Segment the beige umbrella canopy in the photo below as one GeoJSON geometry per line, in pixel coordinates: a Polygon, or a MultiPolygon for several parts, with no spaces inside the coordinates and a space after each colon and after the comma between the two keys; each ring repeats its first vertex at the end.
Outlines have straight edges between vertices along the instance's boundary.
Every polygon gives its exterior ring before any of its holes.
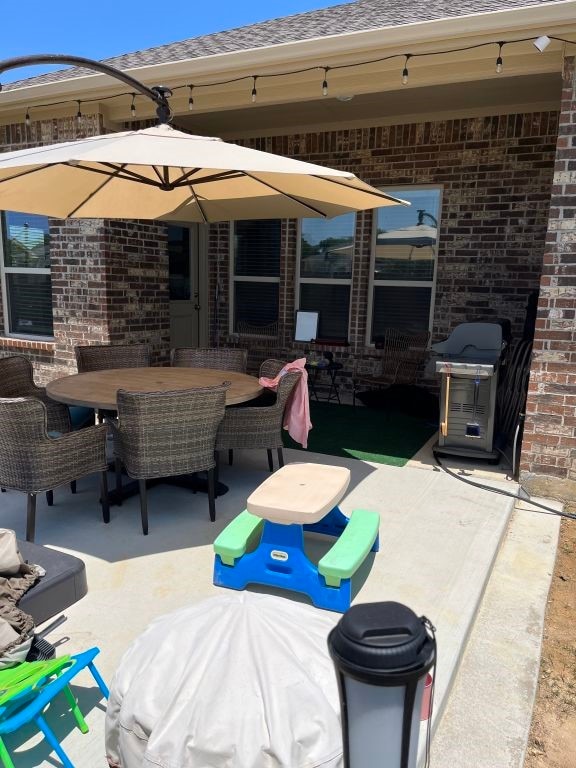
{"type": "Polygon", "coordinates": [[[220,139],[189,135],[164,124],[142,130],[103,135],[70,142],[0,154],[0,209],[40,214],[58,218],[105,218],[170,220],[184,222],[206,222],[261,218],[333,217],[347,212],[404,203],[364,183],[352,174],[224,142],[220,139]]]}

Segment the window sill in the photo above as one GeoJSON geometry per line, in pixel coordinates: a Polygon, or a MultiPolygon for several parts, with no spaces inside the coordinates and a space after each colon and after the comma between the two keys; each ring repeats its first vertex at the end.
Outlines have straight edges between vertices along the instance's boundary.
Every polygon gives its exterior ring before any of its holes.
{"type": "Polygon", "coordinates": [[[0,336],[0,348],[9,348],[25,350],[32,350],[52,352],[56,349],[56,343],[54,339],[39,340],[38,338],[30,339],[15,337],[0,336]]]}

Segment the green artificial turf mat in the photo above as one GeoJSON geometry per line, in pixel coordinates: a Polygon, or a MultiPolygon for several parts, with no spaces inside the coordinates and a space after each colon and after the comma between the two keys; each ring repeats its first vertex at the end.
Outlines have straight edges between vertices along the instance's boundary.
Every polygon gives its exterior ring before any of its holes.
{"type": "MultiPolygon", "coordinates": [[[[414,417],[396,410],[370,408],[358,406],[318,403],[311,400],[310,407],[313,427],[309,434],[308,451],[357,459],[401,467],[418,451],[437,429],[437,425],[425,419],[414,417]]],[[[293,441],[284,430],[284,442],[286,447],[303,450],[301,446],[293,441]]]]}

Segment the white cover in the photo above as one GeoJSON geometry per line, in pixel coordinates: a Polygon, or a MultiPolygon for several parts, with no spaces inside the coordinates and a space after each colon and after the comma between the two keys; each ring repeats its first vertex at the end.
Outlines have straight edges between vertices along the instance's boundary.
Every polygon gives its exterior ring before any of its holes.
{"type": "Polygon", "coordinates": [[[106,717],[106,747],[109,764],[126,768],[341,768],[342,764],[342,741],[336,676],[327,648],[327,635],[339,617],[281,597],[246,592],[232,593],[198,603],[157,619],[127,650],[113,679],[106,717]]]}

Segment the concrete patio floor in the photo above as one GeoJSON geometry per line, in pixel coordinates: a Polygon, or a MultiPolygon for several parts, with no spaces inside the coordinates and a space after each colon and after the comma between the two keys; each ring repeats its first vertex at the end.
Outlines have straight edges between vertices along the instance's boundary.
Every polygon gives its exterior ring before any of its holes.
{"type": "MultiPolygon", "coordinates": [[[[460,483],[421,459],[401,468],[287,450],[286,461],[310,461],[348,466],[353,476],[342,506],[344,513],[358,507],[377,509],[381,515],[381,550],[358,574],[355,601],[396,600],[429,617],[437,628],[439,652],[433,728],[443,719],[453,729],[445,736],[441,726],[433,751],[433,767],[520,768],[521,762],[483,762],[454,759],[457,741],[472,737],[480,719],[473,711],[463,716],[461,702],[454,718],[450,693],[455,679],[466,692],[472,711],[479,688],[467,689],[470,671],[456,675],[468,641],[480,642],[492,619],[474,623],[479,611],[496,589],[492,611],[499,615],[502,604],[517,641],[529,633],[530,643],[517,642],[509,654],[498,655],[497,679],[484,675],[489,694],[484,706],[497,718],[490,696],[492,679],[499,708],[507,701],[506,679],[515,693],[513,732],[501,737],[506,743],[527,733],[537,675],[542,623],[558,533],[558,518],[529,512],[513,513],[513,500],[460,483]],[[496,594],[503,580],[511,582],[503,603],[496,594]],[[522,680],[517,682],[518,664],[524,669],[522,680]]],[[[231,489],[217,500],[217,522],[209,523],[206,496],[167,485],[157,486],[149,491],[150,536],[142,536],[137,497],[112,510],[112,522],[102,524],[95,478],[80,480],[76,497],[64,488],[56,490],[54,507],[38,502],[36,541],[79,556],[86,562],[89,595],[66,610],[67,622],[48,636],[52,643],[67,638],[58,648],[59,653],[72,653],[97,645],[102,649],[97,664],[108,683],[129,643],[157,616],[222,592],[212,585],[212,540],[244,506],[247,495],[267,476],[265,452],[235,452],[234,467],[222,466],[221,478],[231,489]]],[[[76,768],[105,766],[103,733],[104,709],[90,676],[79,677],[76,690],[91,730],[86,736],[72,729],[73,719],[55,705],[50,719],[76,768]]],[[[15,751],[16,768],[60,765],[33,728],[9,737],[8,748],[15,751]]],[[[2,495],[2,525],[24,536],[25,496],[12,492],[2,495]]],[[[494,665],[489,651],[477,657],[471,673],[493,672],[494,665]]],[[[502,473],[489,472],[489,485],[515,491],[515,485],[502,479],[502,473]]],[[[322,549],[324,541],[311,542],[312,555],[322,549]]],[[[284,598],[299,599],[297,594],[283,593],[284,598]]]]}

